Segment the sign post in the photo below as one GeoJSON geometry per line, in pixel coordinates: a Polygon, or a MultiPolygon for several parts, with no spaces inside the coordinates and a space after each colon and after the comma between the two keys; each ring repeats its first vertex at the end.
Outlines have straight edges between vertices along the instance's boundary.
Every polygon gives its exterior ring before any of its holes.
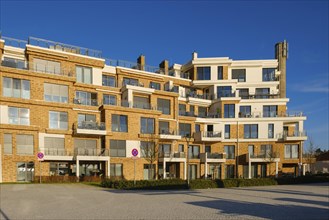
{"type": "Polygon", "coordinates": [[[37,156],[39,161],[39,182],[41,185],[41,164],[43,163],[41,163],[44,159],[44,154],[42,152],[38,152],[37,156]]]}
{"type": "Polygon", "coordinates": [[[134,159],[134,187],[136,184],[136,161],[138,154],[138,150],[135,148],[133,148],[131,154],[132,152],[132,159],[134,159]]]}

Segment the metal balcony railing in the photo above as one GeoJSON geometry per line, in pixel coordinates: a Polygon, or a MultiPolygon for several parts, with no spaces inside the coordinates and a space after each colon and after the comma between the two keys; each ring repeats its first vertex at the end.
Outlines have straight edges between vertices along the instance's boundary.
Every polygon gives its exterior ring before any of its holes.
{"type": "Polygon", "coordinates": [[[74,98],[73,101],[74,104],[84,105],[93,106],[98,106],[98,102],[97,99],[90,99],[74,98]]]}
{"type": "Polygon", "coordinates": [[[5,41],[5,45],[8,46],[17,47],[25,49],[26,45],[28,42],[24,40],[21,40],[13,38],[2,36],[1,39],[3,39],[5,41]]]}
{"type": "Polygon", "coordinates": [[[305,137],[307,136],[307,132],[305,131],[297,131],[289,132],[283,131],[285,132],[279,133],[277,134],[277,138],[280,139],[286,139],[288,137],[305,137]]]}
{"type": "Polygon", "coordinates": [[[45,156],[72,156],[71,150],[70,152],[69,150],[62,148],[46,148],[42,149],[39,149],[39,151],[44,153],[45,156]]]}
{"type": "Polygon", "coordinates": [[[87,48],[76,46],[71,45],[57,42],[43,39],[33,37],[29,37],[28,42],[28,44],[45,48],[50,49],[62,51],[72,53],[98,58],[102,58],[102,53],[101,51],[87,48]]]}
{"type": "Polygon", "coordinates": [[[239,118],[260,118],[265,117],[263,118],[274,117],[300,117],[304,116],[303,113],[304,112],[259,112],[256,111],[252,112],[239,112],[239,118]]]}
{"type": "Polygon", "coordinates": [[[159,152],[159,158],[186,158],[186,156],[185,152],[159,152]]]}
{"type": "Polygon", "coordinates": [[[207,158],[210,159],[224,159],[225,158],[223,153],[207,153],[207,158]]]}
{"type": "Polygon", "coordinates": [[[205,132],[201,132],[202,137],[213,138],[220,138],[222,135],[222,133],[217,131],[203,131],[205,132]]]}
{"type": "Polygon", "coordinates": [[[262,158],[266,159],[273,158],[280,158],[280,156],[279,152],[264,152],[266,153],[254,154],[250,154],[250,158],[258,159],[262,159],[262,158]]]}
{"type": "Polygon", "coordinates": [[[110,156],[109,151],[108,149],[104,149],[88,148],[75,148],[74,153],[75,156],[110,156]]]}
{"type": "Polygon", "coordinates": [[[177,131],[173,130],[165,129],[159,129],[159,134],[164,135],[179,135],[177,131]]]}
{"type": "Polygon", "coordinates": [[[79,129],[98,130],[106,130],[105,122],[101,122],[87,121],[81,121],[83,122],[78,122],[76,123],[76,127],[79,129]]]}

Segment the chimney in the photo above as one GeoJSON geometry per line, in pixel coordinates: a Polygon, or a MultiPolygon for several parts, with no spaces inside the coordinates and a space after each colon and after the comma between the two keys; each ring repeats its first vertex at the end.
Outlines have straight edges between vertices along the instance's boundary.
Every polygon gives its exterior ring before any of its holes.
{"type": "Polygon", "coordinates": [[[192,60],[197,59],[198,58],[198,54],[195,50],[192,54],[192,60]]]}
{"type": "Polygon", "coordinates": [[[167,60],[163,60],[159,65],[160,68],[164,70],[164,74],[167,75],[168,75],[169,67],[169,62],[167,60]]]}
{"type": "Polygon", "coordinates": [[[145,56],[141,54],[137,59],[138,67],[139,65],[139,70],[145,70],[145,56]]]}
{"type": "Polygon", "coordinates": [[[275,45],[275,59],[279,60],[278,61],[278,70],[281,72],[280,77],[280,85],[279,83],[280,89],[279,87],[280,94],[280,98],[286,98],[286,62],[288,58],[288,44],[285,39],[283,42],[280,42],[275,45]]]}

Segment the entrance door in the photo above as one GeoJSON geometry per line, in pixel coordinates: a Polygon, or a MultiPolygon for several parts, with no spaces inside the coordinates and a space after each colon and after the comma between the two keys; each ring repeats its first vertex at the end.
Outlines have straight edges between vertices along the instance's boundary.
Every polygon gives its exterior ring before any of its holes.
{"type": "Polygon", "coordinates": [[[267,165],[266,164],[262,164],[261,167],[261,177],[263,178],[267,176],[267,165]]]}
{"type": "Polygon", "coordinates": [[[189,171],[189,176],[190,180],[198,178],[197,177],[197,165],[188,165],[190,166],[189,171]]]}
{"type": "Polygon", "coordinates": [[[210,174],[212,179],[221,179],[221,165],[219,164],[210,164],[209,167],[209,174],[210,174]]]}
{"type": "Polygon", "coordinates": [[[25,162],[18,162],[17,165],[17,181],[20,182],[29,182],[33,181],[34,173],[34,163],[32,162],[27,163],[25,162]]]}

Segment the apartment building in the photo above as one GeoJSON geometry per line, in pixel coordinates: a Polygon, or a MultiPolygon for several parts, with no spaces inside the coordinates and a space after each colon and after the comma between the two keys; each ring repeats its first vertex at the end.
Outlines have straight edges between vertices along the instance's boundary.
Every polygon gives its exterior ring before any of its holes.
{"type": "Polygon", "coordinates": [[[265,60],[234,60],[227,57],[200,58],[195,51],[187,64],[169,64],[167,60],[162,61],[158,67],[146,65],[145,56],[141,55],[136,62],[130,62],[103,58],[101,51],[94,50],[31,37],[26,41],[3,37],[0,41],[0,88],[0,182],[30,181],[41,176],[102,176],[131,179],[192,178],[248,178],[274,176],[288,174],[299,175],[303,167],[302,159],[303,143],[307,138],[303,126],[306,118],[301,112],[287,112],[286,77],[287,43],[283,42],[275,44],[275,59],[265,60]],[[133,148],[138,150],[137,158],[132,155],[133,148]],[[38,152],[44,155],[42,161],[37,158],[38,152]]]}

